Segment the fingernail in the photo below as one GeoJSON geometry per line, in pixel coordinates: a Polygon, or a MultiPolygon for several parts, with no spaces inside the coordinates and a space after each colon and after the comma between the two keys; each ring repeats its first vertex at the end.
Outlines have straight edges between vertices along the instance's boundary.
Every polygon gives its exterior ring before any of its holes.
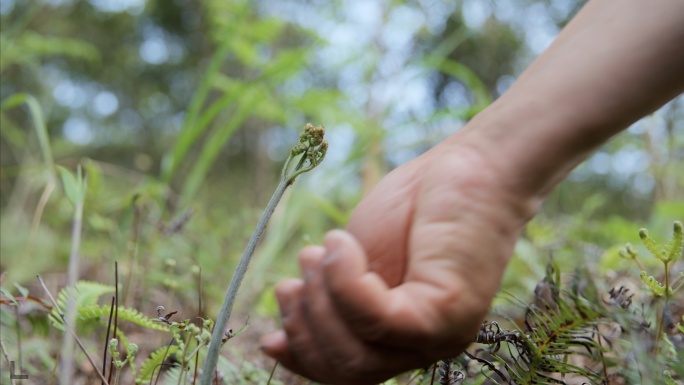
{"type": "Polygon", "coordinates": [[[260,349],[265,351],[270,350],[284,343],[286,339],[285,333],[281,330],[268,334],[262,337],[259,342],[260,349]]]}
{"type": "Polygon", "coordinates": [[[337,237],[336,231],[330,231],[326,236],[324,241],[325,249],[326,250],[325,255],[323,259],[323,263],[328,264],[333,262],[337,258],[340,253],[340,243],[337,237]]]}

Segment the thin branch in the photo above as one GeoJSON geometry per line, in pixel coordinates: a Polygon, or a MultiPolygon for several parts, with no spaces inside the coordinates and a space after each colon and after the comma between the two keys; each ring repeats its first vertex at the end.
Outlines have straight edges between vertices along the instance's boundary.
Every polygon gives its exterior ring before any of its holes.
{"type": "MultiPolygon", "coordinates": [[[[198,309],[197,318],[200,325],[200,331],[204,326],[204,321],[202,317],[202,271],[200,266],[198,276],[198,309]]],[[[195,359],[195,365],[193,377],[193,384],[197,383],[197,378],[199,359],[199,354],[196,354],[195,359]]]]}
{"type": "MultiPolygon", "coordinates": [[[[1,337],[0,338],[0,348],[8,365],[8,367],[11,367],[11,361],[10,363],[9,355],[7,351],[3,341],[1,337]]],[[[10,376],[10,380],[12,385],[15,385],[15,381],[14,381],[13,377],[10,376]]]]}
{"type": "MultiPolygon", "coordinates": [[[[161,374],[162,369],[164,365],[164,361],[165,361],[168,354],[168,352],[175,339],[171,338],[168,345],[163,357],[158,366],[159,366],[159,372],[153,385],[157,385],[157,383],[161,374]]],[[[151,374],[150,381],[150,385],[152,384],[152,380],[156,377],[154,377],[154,372],[156,371],[156,367],[151,374]]]]}
{"type": "MultiPolygon", "coordinates": [[[[98,376],[105,385],[109,384],[106,380],[104,376],[95,363],[93,359],[87,351],[82,343],[76,334],[73,329],[69,329],[79,347],[85,355],[88,360],[98,376]]],[[[49,298],[59,316],[66,324],[67,320],[63,313],[61,312],[57,303],[51,294],[40,275],[37,275],[37,279],[49,298]]],[[[67,328],[68,330],[68,325],[65,325],[67,328]]]]}
{"type": "Polygon", "coordinates": [[[109,344],[109,338],[111,330],[112,320],[113,313],[115,304],[115,296],[113,296],[111,300],[110,310],[109,315],[107,327],[106,337],[104,347],[103,357],[102,370],[103,374],[106,374],[106,369],[107,355],[109,344]]]}
{"type": "Polygon", "coordinates": [[[276,369],[278,365],[278,361],[276,361],[271,371],[266,385],[270,385],[272,379],[276,369]]]}
{"type": "MultiPolygon", "coordinates": [[[[114,330],[112,335],[115,337],[117,336],[118,328],[118,309],[119,305],[118,284],[118,263],[119,262],[115,261],[115,292],[114,299],[115,303],[114,310],[114,330]]],[[[112,373],[114,368],[113,367],[114,363],[112,358],[110,361],[108,381],[111,381],[112,373]]]]}

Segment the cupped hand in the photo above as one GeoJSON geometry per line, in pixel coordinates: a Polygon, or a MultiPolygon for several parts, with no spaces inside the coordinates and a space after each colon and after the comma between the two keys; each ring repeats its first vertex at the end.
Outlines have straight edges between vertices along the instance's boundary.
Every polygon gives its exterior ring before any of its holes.
{"type": "Polygon", "coordinates": [[[303,278],[283,281],[276,290],[281,312],[283,330],[265,336],[261,342],[262,349],[289,369],[319,382],[337,384],[375,384],[407,370],[426,366],[437,359],[456,355],[472,342],[487,312],[517,238],[536,206],[534,201],[515,192],[515,181],[509,181],[503,167],[471,140],[472,135],[464,131],[455,135],[414,160],[389,173],[355,209],[346,231],[336,230],[327,234],[323,246],[311,246],[302,250],[299,257],[303,278]]]}

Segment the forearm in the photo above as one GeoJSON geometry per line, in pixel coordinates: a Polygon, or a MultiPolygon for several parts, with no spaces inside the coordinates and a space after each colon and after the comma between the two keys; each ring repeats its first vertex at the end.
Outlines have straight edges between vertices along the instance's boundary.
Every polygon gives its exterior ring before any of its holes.
{"type": "Polygon", "coordinates": [[[493,162],[511,176],[512,187],[532,196],[543,197],[579,163],[609,138],[679,94],[684,88],[684,2],[677,0],[642,1],[637,0],[591,0],[563,31],[549,49],[532,64],[503,96],[470,123],[464,133],[495,158],[493,162]]]}

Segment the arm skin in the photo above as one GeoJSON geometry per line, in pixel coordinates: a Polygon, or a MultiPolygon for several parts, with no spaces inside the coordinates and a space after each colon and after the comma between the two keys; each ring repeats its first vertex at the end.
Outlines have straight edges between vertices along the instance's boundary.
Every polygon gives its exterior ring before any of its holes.
{"type": "Polygon", "coordinates": [[[608,139],[684,90],[684,3],[680,0],[591,0],[559,36],[550,48],[524,72],[510,90],[462,129],[416,159],[392,171],[359,203],[345,231],[334,230],[325,237],[324,245],[304,248],[299,257],[303,278],[283,281],[276,289],[284,329],[263,337],[261,348],[291,370],[323,383],[363,385],[378,383],[408,369],[422,367],[440,358],[456,356],[473,340],[495,294],[517,239],[548,193],[581,161],[608,139]]]}

